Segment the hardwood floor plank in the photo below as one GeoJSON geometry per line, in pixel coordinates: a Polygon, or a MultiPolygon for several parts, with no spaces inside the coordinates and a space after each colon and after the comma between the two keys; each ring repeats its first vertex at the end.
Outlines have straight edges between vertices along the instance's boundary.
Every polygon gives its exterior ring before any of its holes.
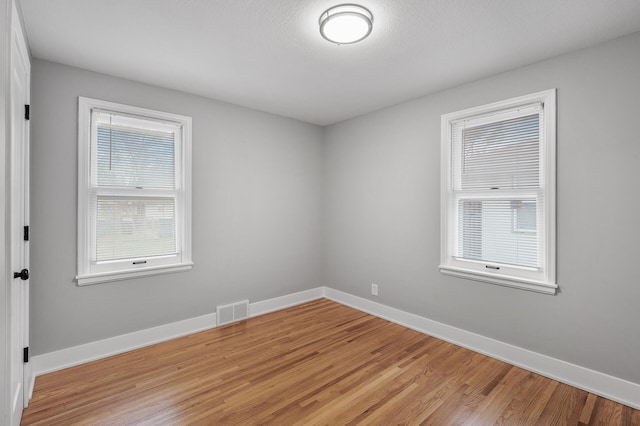
{"type": "Polygon", "coordinates": [[[468,424],[494,424],[513,398],[513,394],[517,391],[522,382],[526,379],[528,372],[524,370],[512,366],[507,373],[493,390],[489,393],[467,421],[468,424]]]}
{"type": "Polygon", "coordinates": [[[631,411],[632,413],[630,414],[631,420],[631,425],[634,426],[640,426],[640,410],[635,410],[629,407],[625,407],[627,412],[631,411]]]}
{"type": "Polygon", "coordinates": [[[589,423],[591,425],[604,425],[617,424],[621,425],[625,424],[629,424],[631,420],[631,416],[625,411],[623,420],[623,408],[628,408],[630,407],[625,407],[612,401],[600,398],[594,408],[592,416],[589,423]]]}
{"type": "Polygon", "coordinates": [[[588,393],[565,384],[559,384],[551,397],[547,403],[540,417],[537,422],[538,425],[563,424],[568,424],[573,425],[578,424],[581,413],[586,401],[588,393]]]}
{"type": "Polygon", "coordinates": [[[519,424],[526,425],[535,424],[540,417],[546,405],[554,393],[556,388],[560,383],[549,379],[542,376],[534,375],[538,377],[540,381],[540,385],[538,386],[528,394],[522,396],[527,402],[521,406],[517,413],[513,413],[513,424],[519,424]]]}
{"type": "Polygon", "coordinates": [[[613,402],[325,299],[319,300],[38,377],[31,402],[23,416],[22,425],[89,425],[332,424],[430,424],[434,425],[471,424],[561,425],[584,424],[639,425],[640,412],[613,402]]]}
{"type": "Polygon", "coordinates": [[[529,411],[529,404],[533,401],[532,396],[534,395],[544,387],[545,381],[542,377],[530,372],[514,390],[512,399],[494,423],[496,425],[500,425],[523,424],[524,422],[522,415],[529,411]]]}
{"type": "Polygon", "coordinates": [[[593,394],[589,394],[586,401],[581,413],[579,420],[579,425],[585,425],[589,424],[597,399],[597,396],[593,394]]]}

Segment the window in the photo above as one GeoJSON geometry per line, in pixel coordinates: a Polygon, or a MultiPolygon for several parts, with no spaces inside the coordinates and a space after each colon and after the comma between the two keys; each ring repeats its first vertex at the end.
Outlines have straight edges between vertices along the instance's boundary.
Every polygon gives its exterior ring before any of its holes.
{"type": "Polygon", "coordinates": [[[78,160],[79,164],[78,211],[78,285],[85,285],[162,273],[183,271],[191,268],[191,118],[172,114],[80,97],[79,102],[79,137],[78,160]]]}
{"type": "Polygon", "coordinates": [[[442,115],[442,175],[441,206],[442,246],[440,270],[444,274],[551,294],[556,292],[555,272],[555,89],[449,114],[442,115]]]}
{"type": "Polygon", "coordinates": [[[537,221],[536,202],[523,200],[511,201],[512,221],[512,233],[536,233],[537,221]]]}

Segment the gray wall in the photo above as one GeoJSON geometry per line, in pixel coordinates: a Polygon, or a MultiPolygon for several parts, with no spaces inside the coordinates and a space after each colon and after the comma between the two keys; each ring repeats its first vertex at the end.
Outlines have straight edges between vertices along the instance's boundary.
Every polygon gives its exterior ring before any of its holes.
{"type": "Polygon", "coordinates": [[[640,231],[638,220],[640,209],[640,143],[637,129],[640,117],[640,32],[602,45],[556,58],[402,104],[328,127],[325,133],[325,224],[326,284],[331,287],[576,364],[640,383],[640,281],[638,270],[640,231]],[[442,114],[551,88],[558,88],[557,211],[557,277],[561,290],[556,297],[445,276],[438,272],[440,245],[440,119],[442,114]],[[379,283],[379,298],[370,296],[370,283],[379,283]]]}
{"type": "Polygon", "coordinates": [[[31,267],[31,341],[34,355],[213,312],[216,305],[246,298],[258,301],[322,285],[321,264],[322,128],[312,125],[195,96],[103,75],[35,59],[32,72],[31,267]],[[82,287],[76,286],[77,146],[77,96],[84,96],[193,116],[193,271],[82,287]]]}

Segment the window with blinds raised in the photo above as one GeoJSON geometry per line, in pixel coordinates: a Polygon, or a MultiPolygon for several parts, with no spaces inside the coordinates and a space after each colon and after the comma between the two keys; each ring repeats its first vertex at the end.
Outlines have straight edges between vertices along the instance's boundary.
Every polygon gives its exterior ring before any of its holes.
{"type": "Polygon", "coordinates": [[[440,270],[445,274],[552,294],[556,292],[555,271],[555,89],[442,116],[442,249],[440,270]]]}
{"type": "Polygon", "coordinates": [[[187,117],[81,97],[79,103],[79,182],[78,283],[82,285],[190,269],[191,265],[190,249],[191,237],[190,145],[191,119],[187,117]]]}

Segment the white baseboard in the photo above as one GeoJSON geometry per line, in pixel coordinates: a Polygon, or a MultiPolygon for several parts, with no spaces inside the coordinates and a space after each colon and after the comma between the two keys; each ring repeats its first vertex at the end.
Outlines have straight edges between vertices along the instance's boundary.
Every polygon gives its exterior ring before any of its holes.
{"type": "Polygon", "coordinates": [[[212,313],[201,316],[159,326],[109,338],[31,357],[33,373],[36,377],[40,375],[129,351],[193,333],[211,328],[216,326],[216,314],[212,313]]]}
{"type": "MultiPolygon", "coordinates": [[[[448,325],[327,287],[318,287],[312,289],[249,304],[250,318],[324,297],[337,302],[429,335],[506,362],[553,379],[635,408],[640,410],[640,384],[634,383],[509,344],[448,325]]],[[[215,313],[202,316],[106,339],[32,357],[31,362],[32,379],[25,381],[31,395],[36,376],[139,348],[211,328],[216,326],[215,313]]]]}
{"type": "MultiPolygon", "coordinates": [[[[136,349],[212,328],[216,326],[216,314],[212,313],[201,316],[134,332],[35,356],[31,358],[30,376],[25,381],[28,387],[28,395],[32,394],[35,377],[44,374],[136,349]]],[[[324,297],[324,292],[323,286],[312,289],[249,304],[249,314],[253,317],[324,297]]]]}
{"type": "Polygon", "coordinates": [[[340,291],[325,287],[325,297],[329,299],[426,334],[539,374],[640,410],[640,384],[635,383],[525,349],[416,315],[340,291]]]}
{"type": "Polygon", "coordinates": [[[315,288],[287,295],[249,304],[249,316],[254,317],[304,303],[310,301],[319,299],[324,297],[324,291],[325,287],[317,287],[315,288]]]}

